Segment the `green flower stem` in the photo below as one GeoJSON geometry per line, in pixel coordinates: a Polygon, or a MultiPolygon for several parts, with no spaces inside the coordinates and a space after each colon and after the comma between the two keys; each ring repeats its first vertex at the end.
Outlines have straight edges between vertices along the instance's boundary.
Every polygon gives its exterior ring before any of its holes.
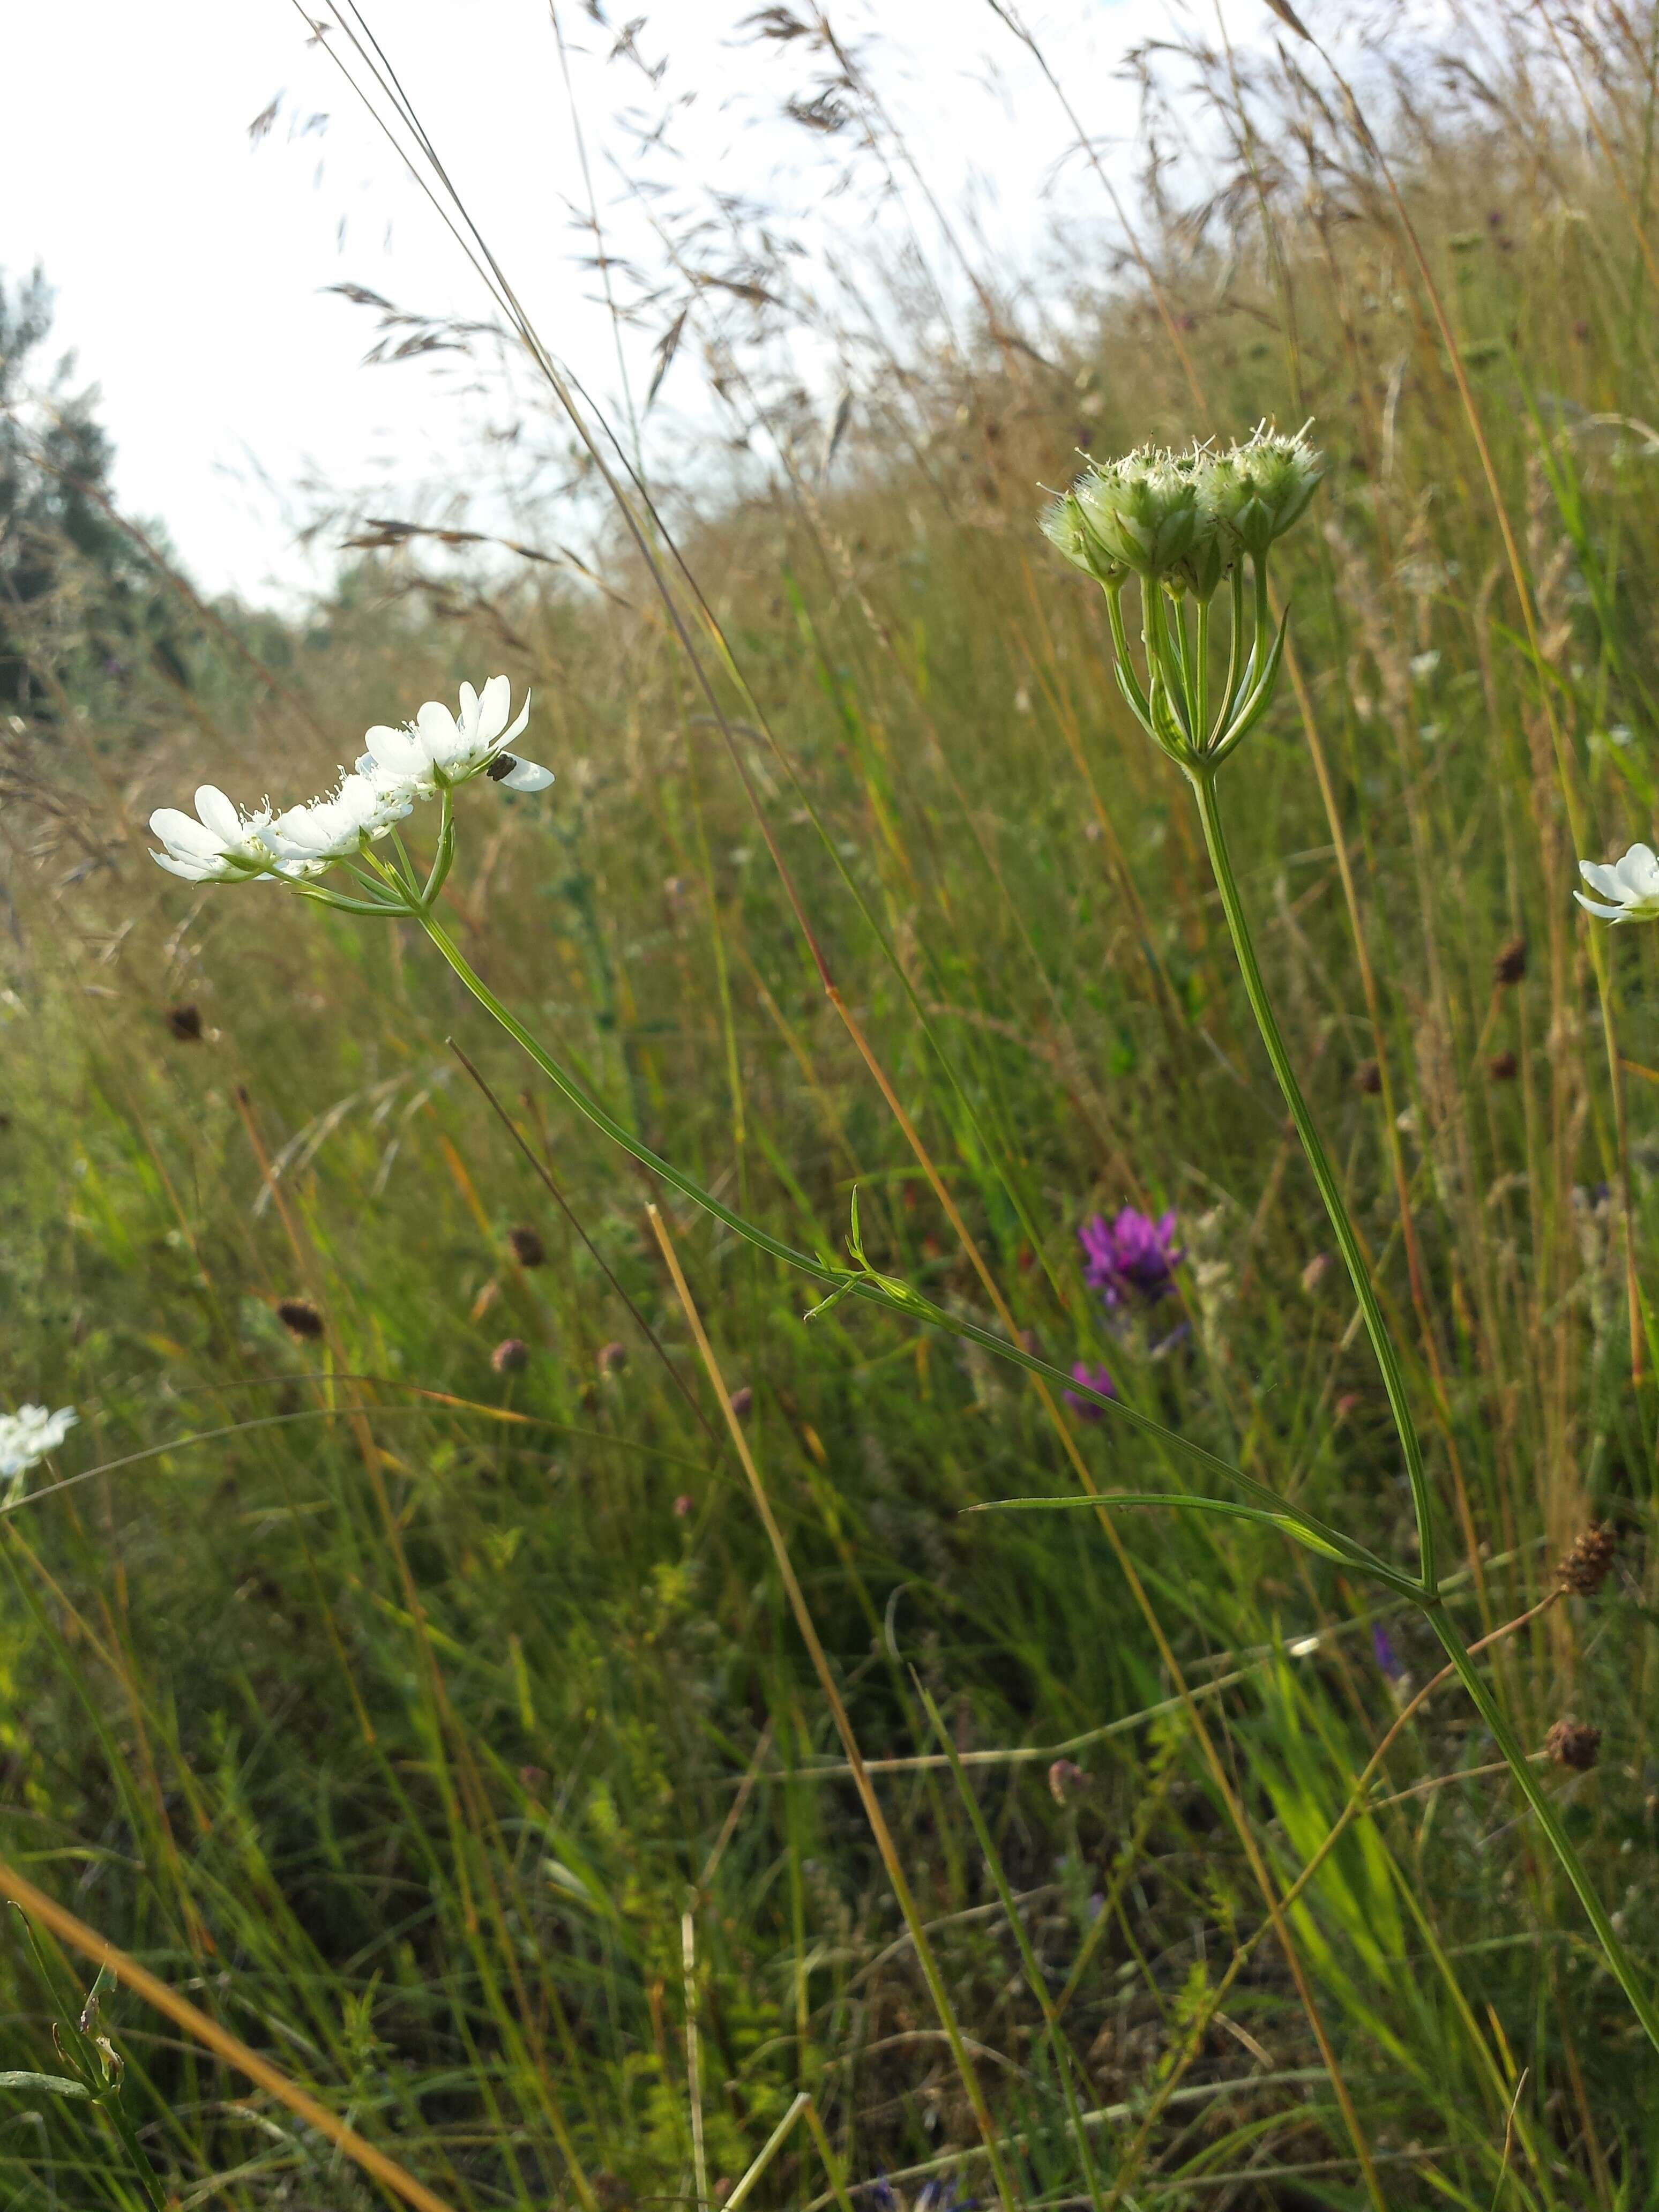
{"type": "Polygon", "coordinates": [[[1248,676],[1241,684],[1245,623],[1244,587],[1242,564],[1236,559],[1231,564],[1228,580],[1231,608],[1227,669],[1222,702],[1212,726],[1204,734],[1206,749],[1212,748],[1222,739],[1231,721],[1237,699],[1248,684],[1248,676]]]}
{"type": "Polygon", "coordinates": [[[1188,769],[1223,908],[1255,1021],[1314,1176],[1351,1279],[1388,1396],[1411,1486],[1419,1539],[1422,1601],[1434,1601],[1438,1592],[1432,1500],[1421,1449],[1395,1349],[1339,1185],[1295,1073],[1262,978],[1227,845],[1213,769],[1188,769]]]}
{"type": "Polygon", "coordinates": [[[1583,1906],[1613,1973],[1655,2049],[1659,2051],[1659,2007],[1638,1975],[1538,1772],[1483,1678],[1462,1637],[1440,1600],[1423,1607],[1463,1686],[1490,1731],[1583,1906]]]}
{"type": "Polygon", "coordinates": [[[1436,1568],[1432,1509],[1417,1433],[1407,1401],[1398,1359],[1332,1169],[1295,1075],[1262,979],[1226,842],[1212,767],[1189,772],[1219,893],[1251,1006],[1348,1268],[1389,1396],[1411,1483],[1419,1531],[1423,1583],[1412,1595],[1427,1616],[1473,1703],[1480,1715],[1586,1912],[1609,1965],[1656,2050],[1659,2050],[1659,2008],[1640,1979],[1533,1763],[1493,1696],[1440,1597],[1436,1568]]]}
{"type": "Polygon", "coordinates": [[[1050,1385],[1088,1399],[1126,1425],[1159,1441],[1250,1497],[1291,1533],[1402,1596],[1421,1601],[1424,1589],[1415,1578],[1388,1565],[1358,1543],[1170,1428],[1116,1399],[1107,1399],[1049,1363],[976,1323],[952,1316],[913,1291],[872,1272],[851,1273],[786,1243],[724,1205],[689,1176],[635,1138],[560,1066],[471,969],[452,939],[424,903],[411,903],[409,910],[465,988],[584,1117],[678,1194],[769,1256],[843,1294],[957,1336],[1042,1378],[1050,1385]]]}
{"type": "Polygon", "coordinates": [[[1208,722],[1209,679],[1209,643],[1211,620],[1211,605],[1208,598],[1200,600],[1195,616],[1195,635],[1191,661],[1192,682],[1190,708],[1190,726],[1194,744],[1200,746],[1206,744],[1208,722]]]}
{"type": "Polygon", "coordinates": [[[432,868],[422,896],[422,903],[429,907],[442,888],[452,866],[455,850],[453,795],[451,787],[446,783],[441,791],[441,824],[432,868]]]}
{"type": "Polygon", "coordinates": [[[1121,578],[1103,586],[1115,651],[1114,664],[1125,695],[1141,725],[1151,733],[1150,705],[1136,674],[1134,664],[1129,648],[1121,605],[1123,584],[1121,578]]]}

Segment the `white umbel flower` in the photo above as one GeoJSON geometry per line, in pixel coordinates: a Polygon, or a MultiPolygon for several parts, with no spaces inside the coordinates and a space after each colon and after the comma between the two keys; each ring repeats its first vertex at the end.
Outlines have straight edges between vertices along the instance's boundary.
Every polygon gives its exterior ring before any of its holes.
{"type": "Polygon", "coordinates": [[[246,815],[216,787],[204,786],[195,791],[196,817],[173,808],[160,808],[150,816],[149,827],[167,849],[151,855],[161,867],[185,879],[198,882],[246,879],[270,872],[276,855],[264,839],[272,820],[269,807],[246,815]]]}
{"type": "Polygon", "coordinates": [[[58,1448],[79,1418],[73,1408],[64,1407],[51,1413],[43,1406],[26,1403],[14,1414],[0,1414],[0,1480],[11,1480],[21,1476],[58,1448]]]}
{"type": "Polygon", "coordinates": [[[511,697],[509,678],[498,675],[487,681],[481,696],[467,683],[460,684],[459,716],[437,701],[423,703],[413,722],[400,729],[376,726],[366,733],[367,751],[357,762],[358,771],[386,787],[404,790],[410,797],[428,798],[444,785],[453,786],[484,771],[511,789],[527,793],[544,789],[554,781],[551,772],[513,756],[507,749],[526,725],[530,709],[529,697],[509,727],[511,697]]]}
{"type": "Polygon", "coordinates": [[[336,860],[351,857],[361,851],[363,841],[381,837],[413,809],[414,795],[410,788],[360,772],[347,773],[333,793],[283,811],[264,833],[281,865],[290,873],[316,874],[336,860]]]}
{"type": "Polygon", "coordinates": [[[1608,865],[1580,861],[1580,873],[1600,899],[1589,898],[1582,892],[1574,893],[1579,903],[1593,915],[1613,922],[1659,919],[1659,859],[1648,845],[1637,842],[1617,862],[1608,865]]]}

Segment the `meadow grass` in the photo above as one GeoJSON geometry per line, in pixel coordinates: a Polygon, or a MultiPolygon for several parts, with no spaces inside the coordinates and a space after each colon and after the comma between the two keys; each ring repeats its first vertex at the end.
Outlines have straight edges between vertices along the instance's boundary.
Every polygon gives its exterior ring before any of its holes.
{"type": "MultiPolygon", "coordinates": [[[[1104,1360],[1127,1401],[1397,1560],[1414,1526],[1381,1383],[1239,985],[1188,792],[1118,697],[1100,595],[1042,543],[1039,494],[1094,453],[1315,419],[1328,477],[1282,564],[1295,665],[1228,775],[1229,834],[1271,992],[1367,1255],[1425,1443],[1452,1607],[1471,1640],[1540,1608],[1486,1663],[1524,1743],[1573,1717],[1602,1731],[1592,1772],[1547,1763],[1548,1787],[1639,1966],[1657,1974],[1652,1700],[1656,951],[1639,929],[1595,936],[1571,902],[1577,867],[1652,830],[1655,413],[1651,19],[1490,9],[1449,41],[1373,51],[1355,77],[1389,169],[1307,45],[1149,59],[1148,124],[1205,150],[1147,198],[1122,276],[1042,302],[988,268],[959,322],[870,365],[869,330],[837,331],[860,380],[830,467],[693,282],[690,329],[770,477],[686,520],[680,544],[728,647],[701,696],[639,556],[617,548],[602,594],[492,572],[422,589],[410,550],[370,556],[307,625],[198,611],[191,678],[81,679],[72,592],[38,620],[55,720],[8,739],[1,1207],[8,1397],[78,1407],[82,1427],[6,1510],[0,1856],[458,2209],[721,2198],[793,2112],[756,2196],[815,2207],[850,2185],[955,2184],[1021,2203],[1638,2205],[1659,2194],[1659,2066],[1455,1683],[1400,1730],[1338,1842],[1272,1925],[1438,1647],[1410,1610],[1262,1530],[1202,1515],[963,1515],[1012,1496],[1201,1486],[1174,1450],[1054,1401],[977,1347],[815,1291],[678,1202],[562,1106],[410,930],[161,879],[143,858],[143,817],[208,775],[245,797],[317,788],[362,732],[498,665],[533,686],[547,798],[476,793],[447,922],[471,964],[635,1135],[785,1243],[839,1252],[854,1194],[871,1261],[952,1314],[1012,1327],[1058,1366],[1104,1360]],[[1113,1334],[1081,1274],[1078,1226],[1125,1203],[1179,1215],[1176,1304],[1139,1335],[1113,1334]],[[787,1564],[927,1934],[929,1987],[789,1595],[787,1564]],[[1619,1565],[1598,1596],[1553,1601],[1558,1563],[1592,1517],[1620,1528],[1619,1565]]],[[[125,2060],[120,2114],[29,2083],[0,2091],[4,2201],[32,2208],[158,2202],[325,2211],[382,2200],[339,2146],[118,1985],[93,2021],[125,2060]]],[[[5,2067],[62,2077],[92,1968],[41,1927],[3,1951],[5,2067]]]]}

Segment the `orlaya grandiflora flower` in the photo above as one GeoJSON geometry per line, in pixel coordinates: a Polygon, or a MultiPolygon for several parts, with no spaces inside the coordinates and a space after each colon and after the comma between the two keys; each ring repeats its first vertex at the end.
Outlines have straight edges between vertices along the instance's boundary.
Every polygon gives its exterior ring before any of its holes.
{"type": "Polygon", "coordinates": [[[75,1410],[67,1407],[51,1413],[44,1405],[24,1404],[13,1414],[0,1413],[0,1480],[13,1480],[27,1472],[40,1461],[58,1448],[79,1418],[75,1410]]]}
{"type": "Polygon", "coordinates": [[[361,772],[346,773],[333,793],[286,810],[262,832],[285,872],[310,875],[319,872],[335,860],[349,858],[362,851],[363,841],[379,839],[413,810],[414,793],[398,785],[361,772]]]}
{"type": "Polygon", "coordinates": [[[528,723],[529,698],[508,727],[511,699],[509,678],[500,675],[488,680],[481,696],[469,683],[460,684],[459,716],[438,702],[425,702],[412,722],[400,729],[378,726],[366,733],[367,751],[357,762],[358,771],[388,787],[400,787],[414,797],[428,798],[443,787],[457,785],[483,771],[512,790],[526,793],[544,790],[554,780],[550,770],[518,758],[506,750],[528,723]]]}
{"type": "Polygon", "coordinates": [[[151,827],[167,850],[152,854],[159,865],[192,882],[246,881],[260,876],[285,880],[303,895],[349,912],[394,914],[426,913],[446,879],[455,852],[451,791],[481,774],[521,793],[542,791],[554,781],[551,772],[507,750],[528,721],[529,701],[509,726],[510,687],[507,677],[489,678],[481,695],[469,684],[460,685],[459,716],[435,702],[422,706],[415,721],[401,730],[376,726],[367,733],[368,752],[325,794],[274,815],[268,803],[254,813],[243,812],[217,787],[204,787],[196,793],[197,817],[167,807],[151,816],[151,827]],[[368,850],[411,811],[416,803],[443,794],[444,820],[430,876],[422,890],[400,845],[394,866],[368,850]],[[307,883],[336,863],[354,861],[366,899],[307,883]]]}
{"type": "Polygon", "coordinates": [[[1659,857],[1644,842],[1632,845],[1616,863],[1607,865],[1580,861],[1580,874],[1601,899],[1590,899],[1580,891],[1574,896],[1590,913],[1613,922],[1659,919],[1659,857]]]}
{"type": "Polygon", "coordinates": [[[160,808],[150,816],[149,828],[167,849],[151,854],[161,866],[187,880],[198,882],[242,880],[272,872],[277,854],[265,839],[273,822],[269,806],[245,815],[217,787],[203,786],[195,792],[196,817],[173,808],[160,808]]]}

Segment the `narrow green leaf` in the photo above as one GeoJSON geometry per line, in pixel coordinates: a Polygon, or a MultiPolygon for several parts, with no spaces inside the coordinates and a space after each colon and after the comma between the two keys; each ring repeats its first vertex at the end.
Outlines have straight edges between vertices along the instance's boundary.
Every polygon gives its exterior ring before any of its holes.
{"type": "Polygon", "coordinates": [[[71,2078],[28,2071],[0,2071],[0,2089],[18,2089],[40,2091],[70,2098],[88,2100],[91,2094],[85,2085],[71,2078]]]}

